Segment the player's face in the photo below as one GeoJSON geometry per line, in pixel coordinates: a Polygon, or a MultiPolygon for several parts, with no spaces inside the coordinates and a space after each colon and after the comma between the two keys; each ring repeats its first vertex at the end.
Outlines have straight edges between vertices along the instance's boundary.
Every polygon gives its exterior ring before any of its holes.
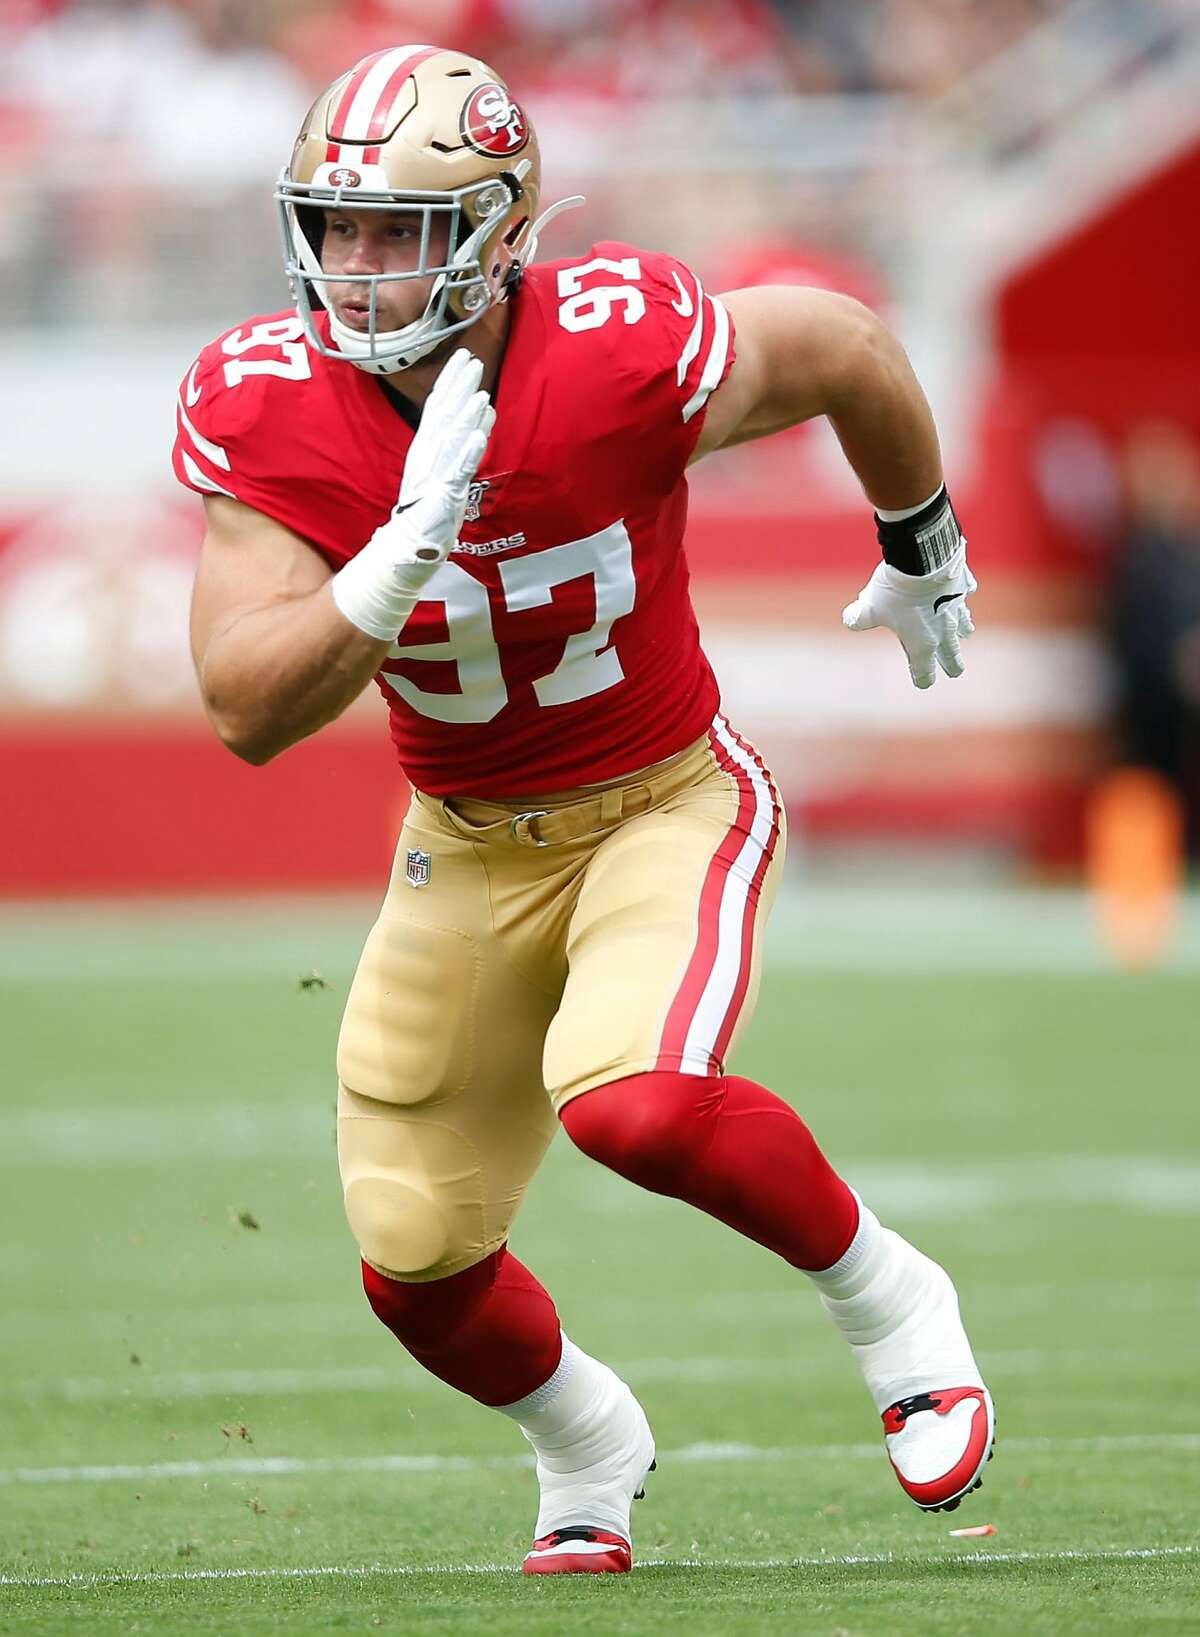
{"type": "MultiPolygon", "coordinates": [[[[324,271],[330,274],[363,275],[413,272],[419,267],[422,219],[418,212],[339,209],[325,211],[326,224],[321,258],[324,271]]],[[[376,330],[393,331],[416,321],[424,311],[436,280],[432,276],[377,285],[376,330]]],[[[324,298],[348,329],[369,331],[370,285],[331,283],[325,287],[324,298]]],[[[428,265],[443,265],[446,259],[449,231],[447,217],[435,215],[430,230],[428,265]]]]}

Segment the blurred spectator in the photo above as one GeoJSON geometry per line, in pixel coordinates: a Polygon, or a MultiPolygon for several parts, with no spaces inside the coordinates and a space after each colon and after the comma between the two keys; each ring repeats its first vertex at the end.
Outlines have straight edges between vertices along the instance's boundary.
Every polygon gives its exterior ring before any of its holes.
{"type": "Polygon", "coordinates": [[[12,232],[0,238],[0,309],[5,327],[132,317],[139,322],[215,319],[229,308],[270,310],[281,297],[269,189],[315,90],[367,52],[407,40],[444,42],[495,63],[528,106],[544,141],[547,198],[582,191],[594,208],[556,230],[555,252],[586,249],[588,231],[672,249],[700,267],[767,238],[824,247],[887,270],[900,288],[921,218],[914,204],[930,137],[950,118],[957,149],[996,134],[1035,94],[1013,96],[1009,81],[1028,66],[1014,61],[982,87],[969,76],[1045,17],[1063,15],[1063,39],[1038,52],[1037,94],[1051,103],[1072,80],[1073,53],[1082,39],[1127,31],[1144,52],[1147,24],[1177,25],[1197,0],[993,0],[599,0],[0,0],[0,176],[8,185],[12,232]],[[965,87],[953,108],[942,95],[953,84],[965,87]],[[938,108],[923,124],[918,104],[929,98],[938,108]]]}
{"type": "Polygon", "coordinates": [[[74,154],[84,152],[108,168],[101,181],[116,173],[149,180],[260,179],[280,164],[280,133],[297,125],[306,104],[306,87],[272,48],[278,17],[272,0],[234,4],[232,0],[117,0],[110,4],[78,3],[28,29],[9,49],[0,76],[4,99],[30,110],[29,129],[46,144],[46,164],[54,180],[72,175],[74,154]]]}
{"type": "Polygon", "coordinates": [[[1118,668],[1120,721],[1125,760],[1160,771],[1177,788],[1186,806],[1189,855],[1200,858],[1200,445],[1186,430],[1172,423],[1147,423],[1134,430],[1122,452],[1125,516],[1116,560],[1113,593],[1114,650],[1118,668]]]}
{"type": "MultiPolygon", "coordinates": [[[[6,0],[0,12],[0,36],[11,71],[0,77],[0,97],[22,93],[11,59],[22,36],[86,42],[91,35],[122,36],[129,48],[128,67],[146,68],[156,57],[135,53],[148,15],[174,13],[185,19],[191,39],[215,55],[270,49],[288,60],[311,87],[326,82],[339,66],[369,51],[408,40],[430,40],[497,57],[528,84],[556,78],[623,95],[705,94],[787,88],[815,94],[887,90],[933,96],[999,51],[1040,20],[1064,9],[1068,0],[921,0],[803,0],[152,0],[6,0]],[[69,34],[54,34],[57,22],[70,25],[69,34]]],[[[1091,27],[1120,28],[1133,13],[1184,10],[1194,0],[1126,0],[1097,8],[1091,27]]]]}

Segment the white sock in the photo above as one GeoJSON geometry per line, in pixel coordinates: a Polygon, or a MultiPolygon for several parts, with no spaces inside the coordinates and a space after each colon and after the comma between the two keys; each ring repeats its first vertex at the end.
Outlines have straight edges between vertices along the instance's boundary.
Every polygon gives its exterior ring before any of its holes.
{"type": "Polygon", "coordinates": [[[597,1362],[581,1351],[562,1333],[562,1349],[560,1361],[554,1373],[544,1384],[522,1399],[497,1408],[518,1423],[530,1442],[539,1448],[543,1441],[553,1443],[557,1437],[590,1411],[597,1392],[597,1362]]]}
{"type": "Polygon", "coordinates": [[[629,1517],[631,1495],[653,1456],[653,1441],[642,1410],[628,1387],[612,1369],[577,1348],[564,1333],[560,1365],[546,1383],[522,1399],[499,1409],[516,1422],[535,1451],[541,1497],[536,1536],[542,1536],[555,1528],[585,1521],[630,1538],[629,1517]]]}
{"type": "Polygon", "coordinates": [[[883,1231],[876,1217],[863,1203],[856,1191],[852,1189],[859,1211],[858,1225],[851,1243],[840,1259],[826,1270],[808,1270],[808,1276],[828,1296],[838,1298],[852,1297],[874,1278],[880,1255],[883,1231]]]}
{"type": "Polygon", "coordinates": [[[981,1380],[959,1317],[954,1286],[943,1269],[893,1231],[882,1227],[872,1212],[859,1201],[860,1223],[849,1248],[834,1266],[808,1275],[820,1289],[822,1305],[853,1350],[878,1410],[897,1399],[930,1386],[972,1385],[981,1380]]]}

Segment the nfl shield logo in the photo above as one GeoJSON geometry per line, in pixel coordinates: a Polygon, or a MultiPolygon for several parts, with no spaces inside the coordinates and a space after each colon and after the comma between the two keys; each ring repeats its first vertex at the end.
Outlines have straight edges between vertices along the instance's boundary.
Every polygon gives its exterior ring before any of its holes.
{"type": "Polygon", "coordinates": [[[431,855],[419,849],[408,849],[406,856],[406,878],[410,886],[417,888],[427,885],[431,877],[431,855]]]}
{"type": "Polygon", "coordinates": [[[467,506],[464,515],[464,522],[476,522],[480,520],[484,496],[490,485],[490,480],[474,480],[469,485],[467,506]]]}

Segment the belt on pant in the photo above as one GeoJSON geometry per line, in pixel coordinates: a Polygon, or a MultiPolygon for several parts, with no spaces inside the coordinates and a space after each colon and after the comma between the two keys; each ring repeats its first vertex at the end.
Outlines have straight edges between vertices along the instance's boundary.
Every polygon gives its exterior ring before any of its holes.
{"type": "Polygon", "coordinates": [[[448,823],[459,833],[476,841],[507,842],[533,847],[544,847],[570,842],[612,827],[624,820],[647,812],[688,782],[681,775],[692,757],[707,747],[702,740],[664,763],[660,772],[636,783],[608,787],[575,801],[547,808],[532,806],[522,810],[471,798],[446,798],[437,803],[448,823]]]}

